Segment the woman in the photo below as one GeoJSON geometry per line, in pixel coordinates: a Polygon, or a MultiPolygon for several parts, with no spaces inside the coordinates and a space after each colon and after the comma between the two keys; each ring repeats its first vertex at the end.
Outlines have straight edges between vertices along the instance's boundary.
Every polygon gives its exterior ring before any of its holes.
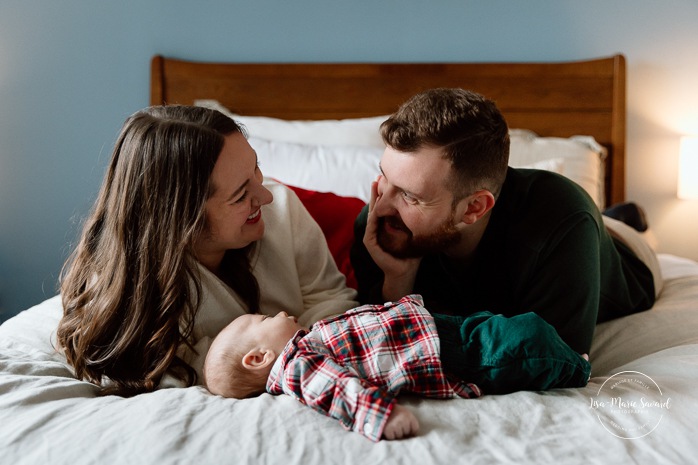
{"type": "Polygon", "coordinates": [[[214,110],[180,105],[146,108],[127,119],[116,142],[109,167],[95,205],[85,225],[78,246],[65,266],[61,282],[64,315],[58,327],[58,341],[77,377],[101,385],[101,393],[128,396],[157,389],[166,377],[188,386],[200,380],[203,361],[212,338],[230,321],[241,314],[263,311],[272,315],[289,307],[304,325],[355,306],[355,292],[347,288],[331,257],[320,229],[293,194],[281,185],[264,181],[253,149],[248,144],[242,129],[233,120],[214,110]]]}

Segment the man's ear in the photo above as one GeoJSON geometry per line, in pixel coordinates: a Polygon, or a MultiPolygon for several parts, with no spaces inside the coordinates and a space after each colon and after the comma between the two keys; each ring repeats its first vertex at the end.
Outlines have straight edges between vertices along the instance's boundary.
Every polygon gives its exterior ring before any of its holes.
{"type": "Polygon", "coordinates": [[[249,351],[243,356],[242,361],[243,367],[249,370],[253,370],[264,369],[273,364],[276,359],[276,355],[274,351],[270,349],[254,348],[249,351]]]}
{"type": "Polygon", "coordinates": [[[461,220],[464,224],[473,224],[476,222],[492,209],[495,203],[495,199],[492,193],[488,190],[482,189],[472,194],[461,201],[465,203],[461,220]]]}

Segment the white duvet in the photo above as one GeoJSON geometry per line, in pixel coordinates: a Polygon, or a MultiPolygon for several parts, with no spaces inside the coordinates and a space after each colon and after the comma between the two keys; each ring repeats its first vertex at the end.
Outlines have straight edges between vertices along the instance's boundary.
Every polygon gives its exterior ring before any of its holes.
{"type": "Polygon", "coordinates": [[[289,398],[266,395],[242,401],[215,397],[200,387],[166,389],[132,398],[95,397],[95,387],[74,379],[62,358],[54,352],[50,340],[62,310],[57,296],[16,316],[0,326],[0,464],[169,464],[182,463],[205,464],[320,464],[347,463],[364,465],[401,463],[432,464],[478,463],[695,464],[698,445],[698,263],[664,255],[659,258],[667,282],[654,309],[598,326],[592,350],[592,378],[587,388],[521,393],[472,399],[434,400],[407,398],[400,400],[414,409],[422,425],[419,436],[405,440],[373,443],[289,398]]]}

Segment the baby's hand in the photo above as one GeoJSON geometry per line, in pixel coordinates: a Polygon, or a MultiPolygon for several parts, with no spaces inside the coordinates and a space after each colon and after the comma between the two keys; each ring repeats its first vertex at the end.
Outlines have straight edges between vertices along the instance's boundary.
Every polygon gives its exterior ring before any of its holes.
{"type": "Polygon", "coordinates": [[[399,439],[414,435],[418,432],[419,424],[415,415],[407,408],[396,404],[393,408],[383,433],[383,437],[388,440],[399,439]]]}

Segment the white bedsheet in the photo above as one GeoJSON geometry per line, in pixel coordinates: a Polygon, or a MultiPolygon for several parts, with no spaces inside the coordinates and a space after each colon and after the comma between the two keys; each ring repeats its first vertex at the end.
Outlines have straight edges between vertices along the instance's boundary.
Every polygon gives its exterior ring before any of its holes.
{"type": "Polygon", "coordinates": [[[667,283],[653,310],[599,325],[592,349],[593,376],[587,388],[558,390],[543,393],[527,392],[469,400],[459,399],[445,401],[404,398],[400,401],[414,409],[422,425],[419,436],[405,440],[373,443],[287,397],[262,396],[242,401],[211,396],[202,388],[166,389],[132,398],[95,397],[95,386],[74,379],[62,358],[53,351],[49,339],[61,314],[60,301],[57,296],[12,318],[0,326],[0,464],[164,464],[187,463],[205,464],[282,463],[322,464],[345,463],[368,465],[382,463],[448,464],[453,463],[594,463],[605,464],[650,463],[671,464],[694,463],[698,450],[698,312],[698,263],[664,255],[659,258],[667,283]],[[606,428],[611,419],[621,426],[627,425],[630,413],[591,408],[593,402],[611,401],[613,394],[609,389],[616,373],[630,371],[649,377],[655,383],[624,383],[624,397],[641,396],[656,397],[655,387],[661,388],[661,400],[670,402],[657,410],[660,419],[650,417],[652,431],[639,439],[624,439],[606,428]]]}

